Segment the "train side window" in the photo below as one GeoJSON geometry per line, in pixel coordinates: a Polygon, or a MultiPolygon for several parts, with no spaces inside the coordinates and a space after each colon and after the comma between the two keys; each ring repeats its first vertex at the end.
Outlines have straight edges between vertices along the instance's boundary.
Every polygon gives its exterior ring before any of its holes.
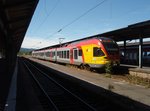
{"type": "Polygon", "coordinates": [[[66,58],[66,51],[64,51],[64,58],[66,58]]]}
{"type": "Polygon", "coordinates": [[[93,56],[96,57],[104,56],[104,54],[102,50],[100,49],[102,48],[94,47],[93,48],[93,56]]]}
{"type": "Polygon", "coordinates": [[[58,55],[57,55],[60,59],[60,55],[61,55],[60,51],[58,51],[58,55]]]}
{"type": "Polygon", "coordinates": [[[60,58],[62,58],[62,51],[60,51],[60,58]]]}
{"type": "Polygon", "coordinates": [[[53,53],[53,58],[55,55],[55,50],[53,53]]]}
{"type": "Polygon", "coordinates": [[[54,52],[52,52],[52,57],[54,57],[54,52]]]}
{"type": "Polygon", "coordinates": [[[64,55],[62,50],[62,58],[64,58],[64,55]]]}
{"type": "Polygon", "coordinates": [[[60,59],[61,57],[61,52],[59,51],[58,53],[60,54],[58,55],[60,59]]]}
{"type": "Polygon", "coordinates": [[[41,56],[44,56],[44,53],[42,51],[41,56]]]}
{"type": "Polygon", "coordinates": [[[69,60],[69,49],[67,52],[67,57],[69,60]]]}
{"type": "Polygon", "coordinates": [[[82,49],[79,49],[79,56],[82,56],[82,49]]]}
{"type": "Polygon", "coordinates": [[[52,58],[54,56],[54,52],[52,52],[52,58]]]}
{"type": "Polygon", "coordinates": [[[45,53],[46,57],[50,57],[50,52],[47,52],[45,53]]]}
{"type": "Polygon", "coordinates": [[[57,51],[57,55],[58,57],[60,53],[58,52],[60,51],[57,51]]]}
{"type": "Polygon", "coordinates": [[[48,52],[48,56],[50,57],[50,52],[48,52]]]}

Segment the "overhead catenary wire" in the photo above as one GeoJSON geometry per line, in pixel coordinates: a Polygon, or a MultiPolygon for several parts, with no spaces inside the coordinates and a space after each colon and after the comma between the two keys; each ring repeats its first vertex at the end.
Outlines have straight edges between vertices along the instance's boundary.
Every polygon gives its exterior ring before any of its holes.
{"type": "Polygon", "coordinates": [[[32,47],[36,47],[38,45],[42,44],[43,41],[48,39],[48,38],[53,36],[59,32],[57,31],[53,33],[49,36],[48,36],[41,41],[32,46],[32,47]]]}
{"type": "Polygon", "coordinates": [[[38,31],[47,20],[49,17],[54,11],[57,7],[57,6],[60,1],[61,0],[57,0],[57,1],[53,7],[49,12],[50,13],[47,13],[46,6],[46,0],[45,3],[45,9],[44,7],[45,11],[45,12],[47,15],[37,28],[35,31],[36,33],[38,31]]]}
{"type": "Polygon", "coordinates": [[[48,16],[48,13],[46,4],[46,0],[44,0],[44,6],[45,12],[48,16]]]}
{"type": "MultiPolygon", "coordinates": [[[[107,1],[109,0],[104,0],[100,2],[91,8],[89,9],[78,17],[73,20],[67,24],[65,25],[57,31],[56,31],[54,35],[57,33],[61,32],[61,31],[69,26],[80,19],[81,18],[86,15],[93,10],[107,1]]],[[[52,35],[53,37],[53,34],[52,35]]]]}
{"type": "Polygon", "coordinates": [[[60,32],[61,32],[61,31],[69,26],[80,19],[81,18],[86,15],[93,10],[104,3],[105,2],[108,0],[104,0],[100,2],[93,7],[89,9],[81,15],[70,22],[62,27],[62,28],[57,31],[60,32]]]}
{"type": "MultiPolygon", "coordinates": [[[[56,34],[61,32],[62,30],[63,32],[63,28],[64,29],[71,25],[75,22],[82,18],[82,17],[86,15],[93,10],[99,6],[100,6],[107,1],[109,0],[104,0],[100,2],[91,8],[89,9],[78,17],[73,20],[67,24],[65,25],[57,31],[53,33],[49,36],[44,39],[46,40],[50,37],[54,36],[56,34]]],[[[44,41],[44,40],[43,39],[43,41],[44,41]]],[[[42,42],[41,41],[41,43],[42,43],[42,42]]],[[[35,46],[35,45],[34,44],[34,46],[35,46]]]]}

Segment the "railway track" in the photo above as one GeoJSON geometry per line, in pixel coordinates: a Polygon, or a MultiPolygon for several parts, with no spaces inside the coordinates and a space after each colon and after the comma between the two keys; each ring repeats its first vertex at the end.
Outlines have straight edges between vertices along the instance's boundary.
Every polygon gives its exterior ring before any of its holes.
{"type": "Polygon", "coordinates": [[[51,77],[49,76],[37,67],[28,61],[24,60],[24,62],[23,62],[25,66],[28,70],[31,75],[34,79],[36,83],[43,93],[44,94],[40,96],[40,101],[45,110],[60,111],[97,111],[94,107],[89,104],[78,96],[71,92],[51,77]]]}

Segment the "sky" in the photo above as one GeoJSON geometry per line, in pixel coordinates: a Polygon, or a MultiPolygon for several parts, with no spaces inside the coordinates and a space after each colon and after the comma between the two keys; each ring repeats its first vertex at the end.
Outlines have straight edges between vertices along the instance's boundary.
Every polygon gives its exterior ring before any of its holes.
{"type": "Polygon", "coordinates": [[[150,20],[150,0],[39,0],[39,2],[37,6],[26,34],[23,43],[21,47],[26,48],[36,48],[36,49],[45,47],[53,45],[59,44],[59,38],[63,38],[62,43],[78,39],[83,38],[102,33],[126,27],[129,25],[148,20],[150,20]]]}

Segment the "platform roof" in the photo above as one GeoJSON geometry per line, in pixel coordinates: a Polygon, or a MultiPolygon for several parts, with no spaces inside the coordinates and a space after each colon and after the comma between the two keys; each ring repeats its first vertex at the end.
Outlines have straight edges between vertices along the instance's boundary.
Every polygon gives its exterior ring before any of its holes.
{"type": "MultiPolygon", "coordinates": [[[[113,39],[118,42],[118,41],[131,40],[142,38],[149,38],[150,36],[150,20],[146,20],[148,21],[140,22],[135,24],[129,25],[127,27],[111,31],[104,33],[91,36],[76,40],[64,43],[61,44],[62,45],[68,44],[70,43],[79,41],[88,39],[96,37],[108,37],[113,39]]],[[[55,45],[47,47],[40,49],[37,50],[41,50],[55,47],[59,47],[61,45],[59,44],[58,44],[56,45],[55,45]]]]}
{"type": "Polygon", "coordinates": [[[150,36],[150,20],[149,20],[147,21],[146,21],[130,25],[127,26],[127,27],[120,29],[108,32],[101,34],[98,35],[103,36],[110,37],[117,41],[131,40],[135,39],[139,39],[140,37],[143,38],[149,38],[150,36]]]}
{"type": "Polygon", "coordinates": [[[16,50],[16,52],[18,52],[20,48],[26,32],[30,22],[33,14],[37,5],[38,1],[39,0],[0,0],[0,37],[2,41],[6,46],[6,47],[10,47],[7,45],[12,44],[12,48],[13,46],[16,50]]]}

